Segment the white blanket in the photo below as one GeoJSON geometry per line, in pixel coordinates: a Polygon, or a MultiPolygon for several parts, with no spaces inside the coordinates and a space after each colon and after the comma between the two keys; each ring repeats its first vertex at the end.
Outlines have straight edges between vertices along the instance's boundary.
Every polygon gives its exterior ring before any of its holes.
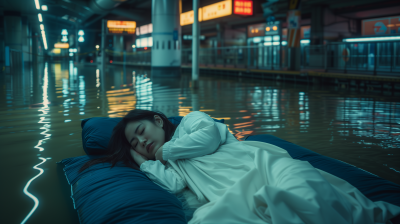
{"type": "Polygon", "coordinates": [[[175,194],[179,193],[184,195],[191,206],[197,209],[189,223],[215,224],[220,223],[235,224],[268,223],[289,224],[293,223],[322,224],[336,224],[355,223],[359,224],[378,223],[390,223],[390,219],[400,214],[400,207],[381,201],[373,202],[367,198],[357,189],[345,181],[323,171],[316,169],[307,162],[292,159],[285,149],[269,144],[255,141],[238,142],[223,124],[215,123],[207,114],[200,112],[192,112],[183,118],[174,135],[170,141],[164,144],[163,151],[163,159],[168,161],[165,167],[160,161],[146,161],[139,167],[152,181],[170,192],[175,194]]]}

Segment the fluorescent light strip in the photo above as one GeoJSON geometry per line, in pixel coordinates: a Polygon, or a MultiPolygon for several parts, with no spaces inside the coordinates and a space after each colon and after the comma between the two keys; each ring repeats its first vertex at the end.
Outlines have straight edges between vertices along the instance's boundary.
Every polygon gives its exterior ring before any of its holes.
{"type": "Polygon", "coordinates": [[[44,31],[44,25],[42,24],[40,24],[40,27],[41,31],[44,31]]]}
{"type": "Polygon", "coordinates": [[[305,44],[309,44],[310,42],[310,40],[308,39],[304,39],[300,40],[300,43],[305,44]]]}
{"type": "Polygon", "coordinates": [[[43,40],[43,42],[45,50],[47,50],[48,49],[47,44],[46,36],[45,35],[45,31],[44,30],[42,31],[41,32],[43,40]]]}
{"type": "Polygon", "coordinates": [[[35,3],[37,10],[40,10],[40,7],[39,0],[35,0],[35,3]]]}
{"type": "Polygon", "coordinates": [[[41,13],[38,13],[38,16],[39,22],[43,22],[42,15],[41,13]]]}
{"type": "Polygon", "coordinates": [[[400,36],[393,36],[391,37],[374,37],[358,38],[351,38],[343,39],[344,42],[362,42],[384,41],[391,41],[400,40],[400,36]]]}

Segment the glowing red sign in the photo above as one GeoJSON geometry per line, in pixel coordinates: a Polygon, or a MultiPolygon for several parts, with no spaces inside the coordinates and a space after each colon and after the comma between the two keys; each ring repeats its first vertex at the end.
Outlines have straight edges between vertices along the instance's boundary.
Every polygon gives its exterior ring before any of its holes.
{"type": "Polygon", "coordinates": [[[243,15],[253,15],[253,2],[249,0],[235,0],[234,3],[234,14],[243,15]]]}

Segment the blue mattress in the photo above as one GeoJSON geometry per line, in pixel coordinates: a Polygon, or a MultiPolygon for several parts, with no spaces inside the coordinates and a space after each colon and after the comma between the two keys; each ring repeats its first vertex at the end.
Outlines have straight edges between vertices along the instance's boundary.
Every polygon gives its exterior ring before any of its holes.
{"type": "MultiPolygon", "coordinates": [[[[82,121],[82,138],[84,150],[89,155],[64,159],[60,163],[64,164],[64,169],[68,182],[71,186],[72,198],[80,220],[81,224],[86,223],[186,223],[190,216],[182,210],[181,201],[148,179],[142,172],[126,167],[122,163],[111,169],[109,164],[98,164],[89,168],[82,173],[78,173],[79,168],[92,157],[102,156],[105,152],[113,127],[119,122],[121,118],[90,118],[82,121]]],[[[400,186],[351,165],[319,154],[271,135],[255,135],[247,137],[246,141],[260,141],[272,144],[285,149],[295,159],[307,161],[315,167],[345,180],[357,188],[372,201],[385,201],[400,206],[400,186]]],[[[168,119],[177,126],[180,122],[182,117],[172,117],[168,119]]],[[[395,224],[400,224],[400,216],[391,220],[395,224]]],[[[214,120],[223,124],[223,120],[214,120]]]]}

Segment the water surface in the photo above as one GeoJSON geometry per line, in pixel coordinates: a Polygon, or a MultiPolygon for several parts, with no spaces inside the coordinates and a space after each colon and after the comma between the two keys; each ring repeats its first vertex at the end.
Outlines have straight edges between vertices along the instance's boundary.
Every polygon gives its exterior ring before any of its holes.
{"type": "Polygon", "coordinates": [[[41,64],[35,69],[27,67],[24,72],[0,75],[0,140],[2,144],[0,154],[2,204],[1,202],[2,219],[9,223],[78,223],[64,174],[56,162],[69,157],[85,155],[82,147],[80,123],[82,119],[92,117],[121,117],[128,111],[136,108],[162,111],[168,116],[184,116],[192,111],[200,110],[217,119],[224,119],[230,131],[240,140],[244,140],[248,135],[271,134],[319,153],[356,166],[390,181],[400,184],[399,150],[400,146],[400,96],[385,92],[369,92],[332,87],[270,81],[265,80],[201,75],[198,90],[192,89],[191,74],[183,74],[179,79],[153,79],[149,70],[130,67],[108,66],[104,75],[99,67],[75,65],[71,62],[41,64]]]}

